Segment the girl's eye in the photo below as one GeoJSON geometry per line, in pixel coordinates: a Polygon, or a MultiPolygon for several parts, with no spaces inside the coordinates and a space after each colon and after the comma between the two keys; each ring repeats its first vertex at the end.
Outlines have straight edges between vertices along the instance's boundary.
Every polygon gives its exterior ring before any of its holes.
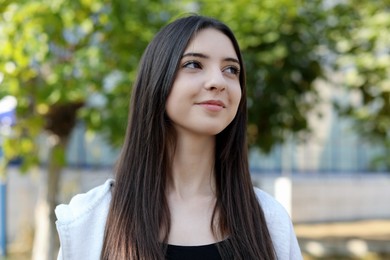
{"type": "Polygon", "coordinates": [[[239,75],[240,71],[239,68],[238,68],[234,66],[229,66],[225,68],[224,71],[231,74],[235,75],[239,75]]]}
{"type": "Polygon", "coordinates": [[[200,63],[196,61],[188,61],[183,64],[183,68],[197,69],[201,69],[202,68],[200,63]]]}

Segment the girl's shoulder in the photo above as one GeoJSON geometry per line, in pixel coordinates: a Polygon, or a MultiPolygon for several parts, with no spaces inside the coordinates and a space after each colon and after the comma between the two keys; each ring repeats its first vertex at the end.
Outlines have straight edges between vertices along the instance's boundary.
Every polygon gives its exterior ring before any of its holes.
{"type": "Polygon", "coordinates": [[[55,212],[57,219],[56,224],[61,246],[58,259],[81,259],[85,260],[100,259],[100,254],[103,242],[106,221],[110,205],[111,197],[111,191],[114,181],[110,179],[103,184],[83,194],[79,194],[72,198],[69,204],[62,204],[56,207],[55,212]]]}
{"type": "Polygon", "coordinates": [[[297,240],[291,220],[290,216],[284,207],[275,199],[272,196],[258,188],[255,187],[254,190],[260,205],[264,213],[268,229],[269,230],[278,259],[286,259],[301,260],[302,258],[301,252],[297,240]]]}
{"type": "Polygon", "coordinates": [[[98,208],[107,208],[111,199],[111,189],[114,183],[114,179],[108,179],[105,183],[101,185],[96,187],[85,193],[79,194],[73,197],[69,203],[70,204],[63,204],[56,206],[55,213],[57,217],[57,225],[65,224],[69,224],[74,221],[76,221],[81,218],[85,215],[87,215],[98,208]]]}
{"type": "Polygon", "coordinates": [[[273,197],[271,195],[257,187],[254,187],[254,191],[265,215],[267,217],[273,217],[278,216],[290,218],[284,206],[273,197]]]}

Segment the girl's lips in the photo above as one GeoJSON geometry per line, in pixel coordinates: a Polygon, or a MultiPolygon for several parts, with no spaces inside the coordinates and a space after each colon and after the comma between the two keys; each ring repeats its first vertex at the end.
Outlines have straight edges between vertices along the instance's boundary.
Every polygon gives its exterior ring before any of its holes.
{"type": "Polygon", "coordinates": [[[196,104],[199,105],[210,111],[221,111],[224,107],[225,109],[225,105],[222,101],[216,100],[207,100],[196,104]]]}

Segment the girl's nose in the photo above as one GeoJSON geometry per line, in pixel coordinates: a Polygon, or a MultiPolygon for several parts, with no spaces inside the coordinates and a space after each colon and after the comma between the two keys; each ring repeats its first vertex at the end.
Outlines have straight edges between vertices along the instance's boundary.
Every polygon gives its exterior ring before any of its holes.
{"type": "Polygon", "coordinates": [[[226,80],[223,75],[223,72],[218,68],[219,69],[214,69],[207,73],[207,77],[205,85],[205,88],[210,91],[222,91],[226,89],[226,80]]]}

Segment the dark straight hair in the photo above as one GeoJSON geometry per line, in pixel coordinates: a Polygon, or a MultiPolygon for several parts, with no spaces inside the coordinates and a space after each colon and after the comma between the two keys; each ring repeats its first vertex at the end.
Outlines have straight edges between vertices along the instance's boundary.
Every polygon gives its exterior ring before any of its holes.
{"type": "Polygon", "coordinates": [[[240,63],[241,71],[239,76],[242,92],[242,96],[236,116],[226,128],[216,136],[216,148],[215,157],[216,203],[210,227],[217,238],[227,238],[224,243],[218,243],[218,249],[224,259],[276,259],[272,242],[261,206],[253,190],[248,166],[246,134],[247,115],[244,65],[237,41],[232,32],[226,25],[214,19],[197,15],[193,15],[174,21],[161,29],[147,47],[140,62],[138,76],[133,88],[127,132],[116,170],[116,179],[112,192],[112,198],[106,224],[101,259],[164,259],[167,240],[170,228],[170,214],[166,196],[166,186],[169,181],[176,138],[174,129],[166,113],[166,101],[173,85],[184,52],[189,42],[203,29],[212,28],[222,32],[231,40],[240,63]]]}

